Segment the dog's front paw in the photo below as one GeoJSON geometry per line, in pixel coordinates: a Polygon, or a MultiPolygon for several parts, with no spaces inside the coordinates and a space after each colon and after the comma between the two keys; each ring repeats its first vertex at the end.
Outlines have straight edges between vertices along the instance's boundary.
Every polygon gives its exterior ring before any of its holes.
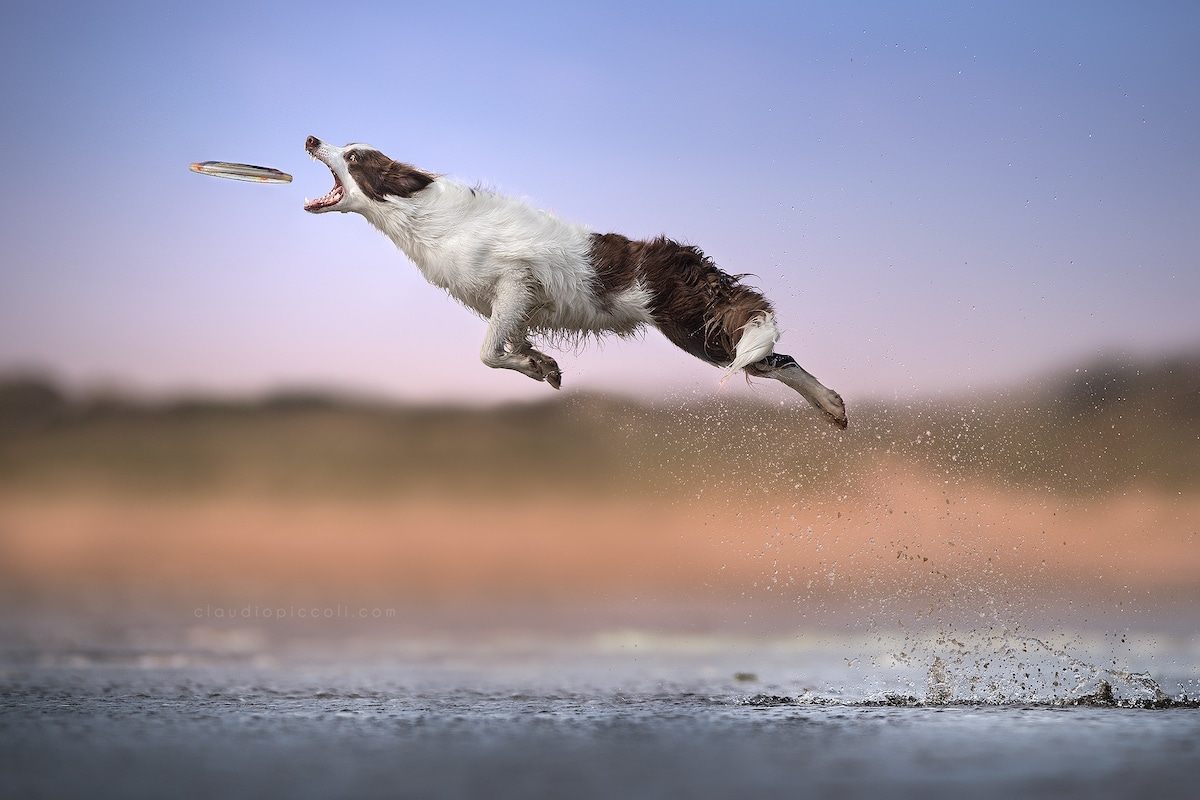
{"type": "Polygon", "coordinates": [[[532,376],[538,380],[544,381],[556,390],[561,389],[562,373],[556,362],[552,359],[544,356],[541,360],[536,358],[533,361],[536,374],[532,376]]]}
{"type": "Polygon", "coordinates": [[[556,361],[552,358],[535,350],[531,350],[526,355],[528,369],[522,370],[528,375],[536,380],[545,382],[555,389],[561,389],[562,373],[556,361]]]}

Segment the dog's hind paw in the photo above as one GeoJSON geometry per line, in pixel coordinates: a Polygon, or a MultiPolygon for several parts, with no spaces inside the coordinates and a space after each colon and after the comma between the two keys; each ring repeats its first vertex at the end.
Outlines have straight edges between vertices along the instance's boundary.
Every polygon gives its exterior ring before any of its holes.
{"type": "Polygon", "coordinates": [[[824,414],[831,423],[840,428],[845,429],[848,425],[848,420],[843,400],[838,393],[828,389],[828,394],[819,400],[818,407],[824,414]]]}

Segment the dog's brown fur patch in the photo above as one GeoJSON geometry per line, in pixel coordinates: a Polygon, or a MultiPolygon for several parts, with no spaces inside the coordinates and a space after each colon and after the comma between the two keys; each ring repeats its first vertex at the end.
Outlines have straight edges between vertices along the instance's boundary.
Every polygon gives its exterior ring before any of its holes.
{"type": "Polygon", "coordinates": [[[731,363],[743,327],[758,314],[773,312],[769,301],[760,293],[724,272],[698,248],[661,237],[646,241],[636,241],[619,234],[593,234],[590,257],[596,274],[596,294],[602,303],[614,294],[640,283],[653,295],[650,310],[656,325],[670,341],[685,351],[707,362],[722,365],[731,363]]]}
{"type": "Polygon", "coordinates": [[[388,196],[409,198],[429,185],[437,177],[404,163],[395,161],[376,150],[355,148],[349,151],[346,156],[348,170],[364,193],[373,200],[382,201],[388,196]]]}

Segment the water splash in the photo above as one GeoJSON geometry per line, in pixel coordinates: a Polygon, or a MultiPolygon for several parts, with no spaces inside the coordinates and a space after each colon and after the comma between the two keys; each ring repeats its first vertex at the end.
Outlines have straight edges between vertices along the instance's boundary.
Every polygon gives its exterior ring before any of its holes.
{"type": "Polygon", "coordinates": [[[1053,646],[1043,637],[1010,633],[1002,635],[937,636],[923,642],[909,636],[903,643],[903,650],[893,655],[892,666],[906,668],[909,675],[901,680],[902,689],[897,691],[894,685],[857,695],[806,689],[794,697],[762,694],[744,699],[745,704],[769,706],[791,704],[801,705],[871,707],[951,707],[955,706],[1040,707],[1077,707],[1141,709],[1200,708],[1200,701],[1182,692],[1171,697],[1150,673],[1126,670],[1115,666],[1101,666],[1074,654],[1065,646],[1053,646]]]}
{"type": "Polygon", "coordinates": [[[1115,667],[1103,667],[1091,664],[1072,655],[1062,648],[1054,648],[1039,638],[1026,636],[1017,638],[1021,641],[1032,644],[1067,664],[1074,671],[1077,681],[1061,703],[1068,705],[1084,705],[1165,708],[1187,700],[1181,696],[1177,701],[1166,694],[1156,680],[1147,672],[1133,672],[1121,670],[1115,667]],[[1089,693],[1085,691],[1093,685],[1095,689],[1089,693]]]}
{"type": "MultiPolygon", "coordinates": [[[[1148,673],[1123,670],[1116,666],[1102,666],[1075,655],[1064,646],[1054,646],[1041,637],[1008,631],[995,634],[938,635],[926,648],[927,654],[913,666],[924,665],[924,702],[933,705],[959,701],[1003,704],[1028,702],[1058,704],[1086,703],[1101,704],[1111,699],[1113,704],[1160,706],[1172,700],[1148,673]]],[[[911,665],[915,657],[910,655],[906,657],[911,665]]]]}

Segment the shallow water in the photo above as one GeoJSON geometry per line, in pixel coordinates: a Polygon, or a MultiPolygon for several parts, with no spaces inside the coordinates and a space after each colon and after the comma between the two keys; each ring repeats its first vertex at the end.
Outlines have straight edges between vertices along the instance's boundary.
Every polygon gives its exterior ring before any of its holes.
{"type": "MultiPolygon", "coordinates": [[[[1195,685],[1194,642],[1157,643],[1152,659],[1176,671],[1152,678],[1177,707],[1165,709],[1123,708],[1117,705],[1153,695],[1144,685],[1071,656],[1080,684],[1053,698],[1038,686],[1019,699],[959,695],[962,658],[949,650],[940,665],[897,662],[897,647],[919,650],[910,639],[873,645],[854,637],[755,639],[673,636],[621,630],[583,637],[535,636],[480,639],[400,638],[385,642],[298,643],[266,647],[227,631],[199,649],[9,649],[0,676],[0,791],[6,796],[353,797],[694,797],[879,796],[1192,797],[1200,763],[1200,711],[1185,693],[1195,685]],[[1104,684],[1112,686],[1112,701],[1072,706],[1073,699],[1097,700],[1104,684]]],[[[1063,661],[1052,650],[1021,662],[1049,668],[1063,661]]]]}

